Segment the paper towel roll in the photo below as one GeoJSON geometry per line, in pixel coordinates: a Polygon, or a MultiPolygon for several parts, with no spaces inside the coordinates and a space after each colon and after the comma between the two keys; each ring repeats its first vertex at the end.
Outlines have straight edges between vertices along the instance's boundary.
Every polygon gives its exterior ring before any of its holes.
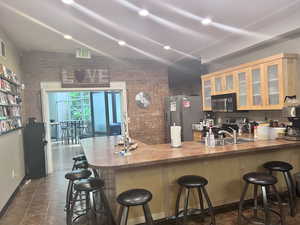
{"type": "Polygon", "coordinates": [[[170,130],[171,136],[171,146],[174,147],[180,147],[181,145],[181,126],[171,126],[170,130]]]}

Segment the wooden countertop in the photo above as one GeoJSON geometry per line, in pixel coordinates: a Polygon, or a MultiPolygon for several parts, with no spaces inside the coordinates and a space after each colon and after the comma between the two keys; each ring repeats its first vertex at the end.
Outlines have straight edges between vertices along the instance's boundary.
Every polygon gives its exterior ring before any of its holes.
{"type": "Polygon", "coordinates": [[[112,168],[117,169],[144,166],[188,160],[211,158],[212,157],[228,156],[236,154],[251,153],[271,150],[288,148],[300,146],[300,141],[273,140],[259,141],[230,145],[211,147],[207,147],[203,144],[195,142],[183,142],[182,148],[171,148],[169,144],[148,145],[140,142],[139,141],[137,150],[130,152],[133,154],[126,156],[122,156],[114,152],[121,150],[120,147],[115,146],[119,137],[115,136],[111,136],[109,137],[101,137],[89,138],[81,140],[81,143],[88,162],[91,167],[102,168],[112,168]]]}

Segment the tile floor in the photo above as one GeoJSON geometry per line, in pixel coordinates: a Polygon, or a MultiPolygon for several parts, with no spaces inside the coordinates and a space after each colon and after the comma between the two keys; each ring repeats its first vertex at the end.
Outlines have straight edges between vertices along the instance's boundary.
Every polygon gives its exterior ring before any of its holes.
{"type": "MultiPolygon", "coordinates": [[[[72,167],[72,156],[81,152],[80,146],[54,145],[53,152],[54,164],[55,172],[46,178],[36,180],[32,180],[29,184],[24,185],[8,209],[5,215],[0,220],[0,225],[65,225],[65,213],[64,211],[65,195],[67,184],[64,178],[64,174],[72,167]]],[[[237,214],[234,210],[233,212],[218,214],[216,218],[217,225],[235,225],[237,214]]],[[[287,225],[300,225],[300,212],[295,218],[287,217],[287,225]]],[[[189,225],[203,224],[203,223],[195,221],[191,221],[189,225]]],[[[159,223],[165,225],[176,224],[170,221],[169,223],[159,223]]]]}

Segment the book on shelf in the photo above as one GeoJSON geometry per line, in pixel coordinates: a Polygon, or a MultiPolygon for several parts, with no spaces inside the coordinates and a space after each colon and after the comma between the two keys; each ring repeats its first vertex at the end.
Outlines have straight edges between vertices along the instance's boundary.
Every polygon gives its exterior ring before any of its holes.
{"type": "Polygon", "coordinates": [[[16,74],[11,70],[7,68],[2,64],[0,64],[0,78],[3,77],[1,78],[7,79],[7,80],[12,82],[16,84],[16,85],[20,85],[19,82],[19,81],[16,74]]]}

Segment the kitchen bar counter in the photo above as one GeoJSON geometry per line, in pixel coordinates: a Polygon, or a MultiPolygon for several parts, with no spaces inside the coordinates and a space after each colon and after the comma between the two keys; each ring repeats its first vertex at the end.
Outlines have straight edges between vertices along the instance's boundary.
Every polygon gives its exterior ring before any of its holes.
{"type": "Polygon", "coordinates": [[[109,137],[102,137],[90,138],[82,140],[81,143],[90,166],[97,168],[113,168],[117,169],[144,166],[148,166],[163,163],[169,163],[194,159],[204,159],[214,157],[228,156],[236,154],[254,153],[260,151],[277,150],[292,147],[300,146],[300,141],[274,140],[258,140],[260,141],[242,143],[234,145],[230,145],[211,147],[206,147],[204,144],[195,142],[183,142],[182,148],[171,148],[170,144],[165,144],[149,145],[139,142],[138,143],[138,148],[130,153],[132,155],[122,156],[115,153],[122,148],[116,146],[119,137],[115,136],[111,136],[109,137]]]}
{"type": "MultiPolygon", "coordinates": [[[[174,215],[176,197],[179,187],[176,181],[180,176],[193,174],[202,176],[208,179],[207,189],[214,207],[221,206],[238,202],[239,200],[244,183],[242,178],[245,173],[256,171],[264,171],[262,164],[268,161],[277,160],[285,161],[290,163],[294,166],[293,173],[300,171],[300,142],[280,140],[258,141],[233,145],[220,146],[212,148],[207,147],[203,144],[194,142],[184,142],[182,148],[171,148],[169,144],[149,145],[138,143],[139,147],[128,156],[121,156],[114,153],[121,148],[115,146],[119,137],[98,137],[80,141],[87,158],[89,164],[99,175],[105,182],[105,192],[109,200],[113,212],[115,217],[118,209],[116,198],[118,194],[126,190],[134,188],[146,188],[152,192],[153,198],[150,203],[150,207],[154,218],[156,219],[169,217],[174,215]]],[[[142,216],[143,214],[141,207],[133,207],[130,211],[128,223],[130,225],[141,223],[144,221],[142,216]]],[[[277,186],[279,190],[283,190],[284,184],[282,176],[278,176],[279,182],[277,186]]],[[[195,206],[195,201],[191,201],[191,206],[195,206]]],[[[195,197],[197,196],[194,192],[191,196],[195,197]]],[[[251,197],[250,191],[247,197],[251,197]]]]}

